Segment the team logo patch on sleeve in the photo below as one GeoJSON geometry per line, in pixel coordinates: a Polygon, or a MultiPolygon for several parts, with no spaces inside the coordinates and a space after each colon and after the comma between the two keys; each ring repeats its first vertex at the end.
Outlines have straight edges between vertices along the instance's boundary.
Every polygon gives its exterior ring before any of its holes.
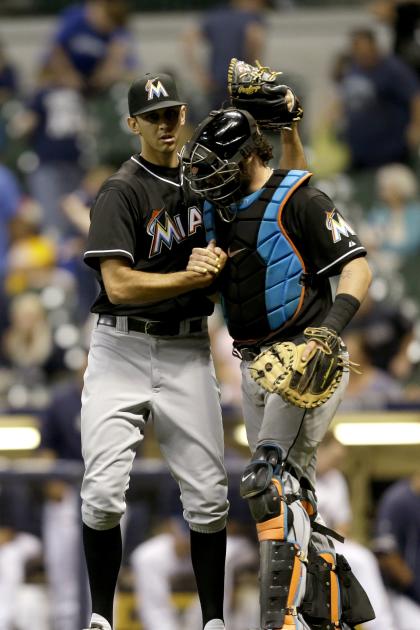
{"type": "Polygon", "coordinates": [[[331,231],[332,237],[334,243],[341,241],[342,236],[343,236],[349,239],[350,235],[355,235],[355,231],[343,217],[339,213],[335,207],[330,211],[326,211],[326,226],[329,231],[331,231]]]}

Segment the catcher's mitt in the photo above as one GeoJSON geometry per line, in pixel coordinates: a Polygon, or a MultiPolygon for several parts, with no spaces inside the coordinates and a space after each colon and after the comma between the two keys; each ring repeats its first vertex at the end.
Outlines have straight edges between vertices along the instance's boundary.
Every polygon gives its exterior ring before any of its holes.
{"type": "Polygon", "coordinates": [[[283,128],[289,128],[293,122],[302,118],[303,110],[297,97],[287,85],[283,85],[278,77],[282,73],[263,66],[257,60],[255,67],[243,61],[233,58],[230,62],[228,70],[228,91],[230,95],[231,103],[234,107],[248,111],[258,123],[261,129],[277,131],[283,128]]]}
{"type": "Polygon", "coordinates": [[[317,346],[306,361],[302,361],[302,354],[307,343],[296,345],[291,342],[276,343],[258,355],[249,367],[253,379],[263,388],[269,392],[278,394],[289,403],[302,408],[312,408],[320,406],[328,400],[336,389],[340,382],[345,368],[351,368],[355,369],[353,364],[340,353],[341,340],[336,333],[324,327],[318,328],[306,328],[304,334],[307,340],[316,340],[321,347],[317,346]]]}

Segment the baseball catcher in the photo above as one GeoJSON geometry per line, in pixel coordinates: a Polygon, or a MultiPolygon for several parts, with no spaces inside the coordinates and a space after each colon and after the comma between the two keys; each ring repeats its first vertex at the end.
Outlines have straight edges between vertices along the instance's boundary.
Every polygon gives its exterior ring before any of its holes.
{"type": "MultiPolygon", "coordinates": [[[[243,413],[252,456],[241,478],[240,491],[254,517],[260,546],[260,628],[266,630],[345,630],[375,617],[370,602],[345,561],[335,552],[330,535],[318,517],[315,488],[316,448],[323,438],[343,396],[349,377],[348,356],[339,336],[355,314],[368,289],[370,277],[365,250],[353,228],[324,193],[308,184],[311,174],[304,169],[271,169],[269,146],[260,128],[284,128],[302,115],[295,100],[291,109],[289,88],[280,85],[277,74],[259,66],[255,68],[232,61],[230,76],[232,102],[241,97],[242,110],[233,108],[212,112],[194,133],[183,154],[184,175],[192,190],[205,199],[204,221],[208,242],[214,239],[229,257],[220,280],[223,310],[236,353],[241,357],[243,413]],[[329,276],[339,276],[337,293],[333,301],[329,276]],[[270,116],[261,107],[274,95],[270,116]]],[[[196,248],[190,257],[189,268],[197,271],[206,259],[206,249],[196,248]]]]}
{"type": "Polygon", "coordinates": [[[282,84],[280,78],[281,72],[272,70],[256,61],[256,67],[243,61],[233,58],[229,64],[228,73],[228,89],[232,106],[249,112],[257,122],[261,129],[276,132],[284,128],[290,128],[293,122],[300,120],[303,115],[303,110],[297,97],[289,86],[282,84]]]}

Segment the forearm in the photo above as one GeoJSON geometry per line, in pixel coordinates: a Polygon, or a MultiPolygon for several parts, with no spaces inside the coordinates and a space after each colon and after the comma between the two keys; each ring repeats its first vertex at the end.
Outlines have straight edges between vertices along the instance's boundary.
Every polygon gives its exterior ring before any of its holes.
{"type": "Polygon", "coordinates": [[[348,263],[343,269],[340,277],[335,300],[333,304],[322,323],[322,325],[334,331],[340,335],[352,319],[358,310],[362,301],[366,295],[371,279],[371,273],[366,261],[364,258],[358,258],[348,263]]]}
{"type": "Polygon", "coordinates": [[[343,267],[339,280],[337,291],[337,296],[341,293],[351,295],[361,303],[366,296],[371,282],[372,276],[370,269],[365,257],[361,257],[352,260],[343,267]]]}
{"type": "Polygon", "coordinates": [[[127,56],[127,46],[122,42],[115,42],[110,49],[107,56],[94,72],[91,78],[91,83],[102,84],[110,84],[118,80],[123,80],[131,74],[125,67],[125,60],[127,56]]]}
{"type": "Polygon", "coordinates": [[[283,129],[280,135],[281,153],[281,157],[279,165],[279,168],[287,170],[294,169],[306,170],[308,167],[302,143],[299,134],[297,124],[293,122],[291,130],[283,129]]]}
{"type": "Polygon", "coordinates": [[[410,587],[414,579],[413,573],[402,557],[396,552],[383,554],[379,554],[379,563],[381,568],[384,573],[393,584],[404,590],[410,587]]]}
{"type": "Polygon", "coordinates": [[[138,304],[158,301],[173,298],[205,285],[201,275],[191,271],[182,271],[165,274],[138,271],[126,266],[120,266],[112,268],[112,262],[104,260],[101,264],[101,269],[106,291],[109,299],[114,304],[138,304]]]}

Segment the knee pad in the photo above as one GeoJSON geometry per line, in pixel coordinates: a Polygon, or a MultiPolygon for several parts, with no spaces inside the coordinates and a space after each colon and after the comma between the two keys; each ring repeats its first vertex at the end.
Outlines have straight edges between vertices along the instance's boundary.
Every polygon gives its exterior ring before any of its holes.
{"type": "Polygon", "coordinates": [[[245,468],[240,485],[240,495],[248,501],[251,513],[256,522],[259,541],[270,540],[286,540],[289,528],[293,525],[293,514],[287,504],[283,495],[283,487],[280,477],[275,473],[279,473],[281,464],[281,451],[277,446],[267,445],[262,445],[256,451],[249,465],[245,468]]]}
{"type": "Polygon", "coordinates": [[[375,618],[375,614],[365,592],[351,570],[350,566],[343,556],[332,551],[318,552],[312,548],[308,555],[306,590],[301,608],[304,618],[313,630],[330,630],[334,628],[342,628],[344,623],[352,627],[375,618]]]}
{"type": "Polygon", "coordinates": [[[93,507],[83,502],[82,505],[82,520],[89,528],[96,530],[106,530],[114,528],[119,524],[123,514],[106,512],[93,507]]]}

